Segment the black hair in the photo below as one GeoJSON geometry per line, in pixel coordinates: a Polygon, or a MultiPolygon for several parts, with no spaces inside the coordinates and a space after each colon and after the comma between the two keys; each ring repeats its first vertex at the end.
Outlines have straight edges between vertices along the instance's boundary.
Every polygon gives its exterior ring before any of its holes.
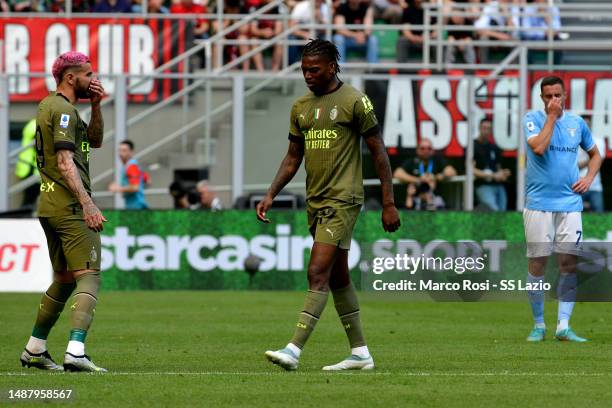
{"type": "Polygon", "coordinates": [[[120,144],[124,144],[130,147],[130,150],[134,151],[134,144],[131,140],[125,139],[127,140],[123,140],[120,144]]]}
{"type": "Polygon", "coordinates": [[[318,39],[310,39],[310,41],[305,45],[302,53],[302,57],[309,56],[324,56],[331,62],[335,63],[335,72],[337,75],[340,71],[339,62],[340,56],[337,48],[334,43],[326,40],[318,39]]]}
{"type": "Polygon", "coordinates": [[[492,124],[492,118],[488,116],[486,116],[480,120],[479,125],[482,125],[482,123],[487,122],[491,122],[492,124]]]}
{"type": "Polygon", "coordinates": [[[564,83],[562,79],[560,77],[556,76],[546,76],[542,81],[540,87],[542,93],[544,87],[553,85],[560,84],[563,90],[564,89],[565,91],[564,83]]]}

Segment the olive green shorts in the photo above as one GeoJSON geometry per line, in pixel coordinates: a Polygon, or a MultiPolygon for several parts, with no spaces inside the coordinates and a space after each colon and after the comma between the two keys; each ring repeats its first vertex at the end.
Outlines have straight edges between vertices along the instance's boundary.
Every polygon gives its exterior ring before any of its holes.
{"type": "Polygon", "coordinates": [[[343,249],[350,249],[353,229],[361,209],[361,204],[352,204],[339,201],[333,201],[325,200],[319,201],[309,200],[307,205],[308,223],[310,232],[313,237],[315,242],[325,243],[337,246],[343,249]]]}
{"type": "Polygon", "coordinates": [[[54,271],[74,271],[88,269],[99,270],[101,259],[101,243],[100,234],[88,228],[84,221],[82,212],[75,214],[50,217],[40,217],[39,220],[45,233],[50,257],[54,271]]]}

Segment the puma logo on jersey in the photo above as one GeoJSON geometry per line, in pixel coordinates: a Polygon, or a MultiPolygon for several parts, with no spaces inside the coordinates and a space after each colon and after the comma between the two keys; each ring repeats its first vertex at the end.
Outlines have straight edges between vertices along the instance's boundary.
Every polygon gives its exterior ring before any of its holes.
{"type": "Polygon", "coordinates": [[[329,233],[331,236],[333,240],[334,234],[334,232],[328,228],[326,228],[325,231],[329,233]]]}

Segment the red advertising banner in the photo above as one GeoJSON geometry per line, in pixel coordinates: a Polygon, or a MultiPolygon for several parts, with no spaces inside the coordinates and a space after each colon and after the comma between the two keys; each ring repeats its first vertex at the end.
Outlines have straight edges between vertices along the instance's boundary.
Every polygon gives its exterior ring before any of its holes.
{"type": "MultiPolygon", "coordinates": [[[[468,78],[454,79],[436,75],[415,79],[399,75],[386,80],[369,80],[365,82],[365,90],[372,101],[381,124],[386,145],[391,148],[415,148],[421,137],[428,137],[436,150],[443,151],[448,157],[463,157],[468,137],[468,78]]],[[[487,73],[480,73],[474,84],[476,107],[473,118],[477,127],[481,119],[488,115],[493,121],[493,135],[495,143],[503,150],[506,156],[514,156],[522,133],[521,119],[519,115],[519,80],[517,72],[507,72],[504,77],[493,80],[484,79],[487,73]]],[[[612,137],[612,75],[608,72],[574,72],[553,73],[563,79],[567,93],[566,110],[581,115],[591,111],[591,129],[594,137],[605,139],[607,157],[612,157],[611,141],[612,137]]],[[[540,81],[551,72],[530,72],[528,84],[527,109],[542,110],[543,106],[540,96],[540,81]]]]}
{"type": "MultiPolygon", "coordinates": [[[[58,55],[69,50],[77,50],[90,56],[94,71],[98,73],[108,94],[114,93],[114,83],[110,80],[109,75],[123,73],[136,75],[152,73],[156,68],[187,50],[193,45],[191,23],[183,20],[123,18],[119,19],[86,19],[4,18],[0,20],[0,37],[4,45],[2,67],[7,74],[50,73],[53,62],[58,55]]],[[[30,78],[23,76],[10,78],[11,102],[38,102],[57,86],[52,76],[45,78],[30,78]]],[[[164,98],[179,90],[183,81],[176,79],[159,80],[149,79],[129,91],[131,102],[155,102],[164,98]]],[[[164,73],[183,72],[183,66],[181,62],[164,73]]],[[[129,81],[128,86],[143,80],[134,78],[129,81]]]]}

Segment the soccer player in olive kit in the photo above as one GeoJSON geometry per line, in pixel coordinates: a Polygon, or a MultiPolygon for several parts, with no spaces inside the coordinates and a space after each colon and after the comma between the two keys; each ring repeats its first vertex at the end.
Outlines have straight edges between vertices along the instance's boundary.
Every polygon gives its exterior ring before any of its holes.
{"type": "Polygon", "coordinates": [[[308,225],[314,240],[308,270],[309,289],[293,337],[284,349],[265,352],[266,359],[288,370],[296,370],[301,351],[325,308],[330,289],[333,295],[335,306],[350,343],[351,355],[340,363],[324,367],[323,370],[374,369],[374,362],[366,344],[361,325],[357,293],[350,279],[348,264],[348,254],[353,228],[364,199],[360,142],[363,138],[370,151],[382,186],[382,223],[385,231],[392,232],[399,228],[400,220],[394,204],[391,169],[372,104],[366,95],[338,79],[338,51],[333,43],[317,39],[310,41],[304,48],[301,65],[305,81],[311,92],[295,101],[291,111],[288,151],[265,197],[257,206],[257,219],[268,223],[266,216],[274,198],[296,173],[305,157],[308,225]]]}
{"type": "Polygon", "coordinates": [[[41,192],[38,213],[40,222],[45,233],[54,274],[52,283],[42,298],[32,334],[20,358],[22,365],[47,370],[88,371],[107,371],[95,365],[85,353],[84,342],[94,314],[100,283],[100,266],[101,244],[100,235],[105,219],[91,198],[91,186],[89,172],[90,148],[101,148],[103,135],[103,122],[100,104],[104,93],[102,85],[94,76],[89,58],[80,52],[68,52],[59,56],[53,64],[52,71],[58,89],[40,102],[36,122],[36,145],[37,163],[41,178],[41,192]],[[71,296],[70,306],[71,318],[71,328],[68,346],[64,358],[63,367],[54,362],[47,350],[46,338],[71,296]],[[74,105],[80,99],[90,99],[92,111],[89,125],[85,124],[74,105]]]}

